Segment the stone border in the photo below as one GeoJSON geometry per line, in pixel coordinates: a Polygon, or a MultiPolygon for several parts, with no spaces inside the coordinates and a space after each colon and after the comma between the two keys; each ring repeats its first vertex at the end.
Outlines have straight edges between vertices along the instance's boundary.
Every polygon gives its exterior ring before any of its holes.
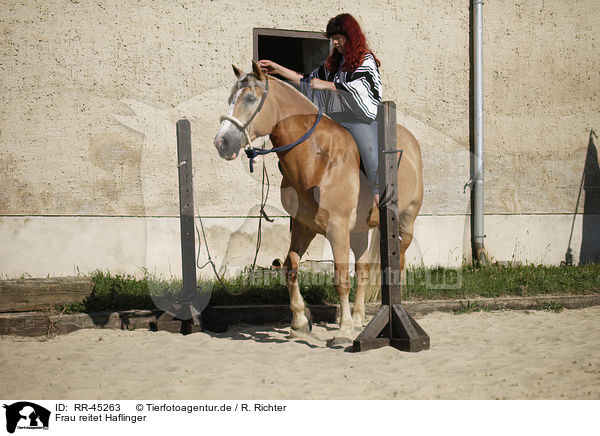
{"type": "MultiPolygon", "coordinates": [[[[415,317],[419,317],[434,312],[459,312],[469,308],[494,311],[501,310],[539,310],[544,309],[543,305],[546,303],[561,305],[564,309],[576,309],[600,305],[600,294],[596,295],[573,295],[565,296],[545,295],[529,297],[478,298],[466,299],[438,300],[408,301],[403,301],[402,304],[408,313],[415,317]]],[[[366,315],[374,315],[380,307],[380,303],[366,303],[366,315]]]]}
{"type": "MultiPolygon", "coordinates": [[[[127,311],[67,314],[51,314],[47,312],[28,312],[0,313],[0,335],[31,336],[49,336],[69,333],[77,330],[90,328],[99,329],[120,329],[125,330],[150,329],[162,312],[158,310],[131,310],[127,311]]],[[[288,305],[258,305],[254,306],[213,306],[229,325],[243,324],[263,324],[283,322],[289,323],[291,319],[291,313],[288,305]]],[[[337,311],[337,306],[321,305],[313,305],[311,309],[314,322],[335,322],[337,311]]]]}
{"type": "MultiPolygon", "coordinates": [[[[162,312],[157,310],[131,310],[116,312],[101,312],[89,314],[82,313],[65,315],[34,312],[0,313],[0,335],[31,336],[43,336],[69,333],[84,328],[133,330],[138,329],[149,329],[151,325],[162,312]]],[[[447,312],[462,311],[469,308],[487,310],[541,310],[544,304],[556,304],[568,309],[575,309],[600,305],[600,295],[583,295],[579,296],[548,296],[449,300],[407,301],[402,303],[408,313],[416,318],[434,312],[447,312]]],[[[290,321],[291,315],[288,305],[258,305],[254,306],[214,306],[217,311],[223,316],[229,325],[244,324],[264,324],[290,321]]],[[[311,307],[314,322],[336,322],[338,306],[320,305],[311,307]]],[[[367,303],[366,308],[367,315],[375,315],[381,303],[367,303]]]]}
{"type": "Polygon", "coordinates": [[[576,309],[600,305],[600,294],[596,295],[554,296],[551,295],[545,296],[493,298],[483,298],[455,300],[406,301],[402,303],[406,310],[413,316],[421,316],[433,312],[447,312],[462,311],[469,307],[487,310],[539,310],[544,309],[543,305],[549,303],[557,304],[567,309],[576,309]]]}

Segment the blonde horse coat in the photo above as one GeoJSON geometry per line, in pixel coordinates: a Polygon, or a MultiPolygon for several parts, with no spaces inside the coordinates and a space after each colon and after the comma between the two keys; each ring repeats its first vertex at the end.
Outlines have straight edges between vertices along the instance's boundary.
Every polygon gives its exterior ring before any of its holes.
{"type": "MultiPolygon", "coordinates": [[[[299,289],[297,271],[300,259],[317,233],[324,235],[331,244],[334,259],[335,287],[340,299],[341,312],[339,332],[335,335],[341,342],[354,336],[354,326],[362,326],[364,322],[364,294],[369,276],[368,235],[367,216],[373,201],[366,178],[360,170],[360,156],[352,135],[339,124],[324,116],[313,134],[307,140],[288,151],[277,153],[282,167],[281,201],[284,208],[292,218],[291,244],[284,264],[292,314],[292,331],[308,332],[310,325],[305,313],[305,305],[299,289]],[[350,310],[349,251],[351,247],[356,260],[357,290],[353,314],[350,310]]],[[[274,148],[294,142],[314,124],[318,110],[315,105],[293,87],[271,76],[267,77],[254,62],[253,73],[243,74],[234,67],[238,79],[231,96],[229,112],[221,124],[214,143],[221,157],[230,160],[237,157],[242,146],[247,144],[247,133],[250,139],[269,135],[274,148]],[[239,127],[254,115],[246,133],[239,127]],[[268,79],[268,93],[259,111],[259,105],[267,86],[268,79]]],[[[412,240],[414,222],[421,206],[423,195],[421,152],[418,142],[408,130],[397,125],[397,143],[403,154],[398,173],[399,223],[401,270],[404,266],[404,255],[412,240]]]]}

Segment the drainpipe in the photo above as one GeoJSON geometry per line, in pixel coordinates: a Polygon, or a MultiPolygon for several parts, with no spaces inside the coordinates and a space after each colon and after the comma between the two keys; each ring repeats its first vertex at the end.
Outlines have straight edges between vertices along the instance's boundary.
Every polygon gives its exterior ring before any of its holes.
{"type": "Polygon", "coordinates": [[[487,254],[484,247],[484,152],[483,129],[483,0],[472,0],[472,32],[473,110],[473,148],[471,170],[472,247],[473,259],[478,265],[485,265],[487,261],[487,254]]]}

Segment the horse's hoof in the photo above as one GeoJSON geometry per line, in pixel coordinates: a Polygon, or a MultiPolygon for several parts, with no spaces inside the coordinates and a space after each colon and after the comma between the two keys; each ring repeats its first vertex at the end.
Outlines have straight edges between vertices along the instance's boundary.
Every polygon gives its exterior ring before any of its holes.
{"type": "Polygon", "coordinates": [[[310,318],[309,317],[306,323],[302,323],[300,326],[296,327],[292,326],[290,330],[290,338],[294,338],[303,336],[310,335],[312,331],[312,324],[310,320],[310,318]]]}
{"type": "Polygon", "coordinates": [[[312,314],[309,308],[307,307],[305,307],[304,313],[308,321],[308,326],[309,332],[312,332],[313,322],[312,324],[313,319],[312,314]]]}
{"type": "Polygon", "coordinates": [[[365,324],[363,316],[353,316],[353,321],[354,329],[357,330],[362,330],[365,324]]]}
{"type": "Polygon", "coordinates": [[[327,341],[327,347],[333,347],[350,343],[353,341],[349,338],[343,337],[335,337],[328,340],[327,341]]]}
{"type": "Polygon", "coordinates": [[[289,338],[292,339],[305,339],[306,337],[311,335],[311,329],[307,326],[302,328],[296,329],[290,329],[290,333],[289,338]]]}
{"type": "Polygon", "coordinates": [[[312,315],[310,309],[307,307],[305,307],[304,314],[292,319],[291,332],[295,331],[301,334],[310,334],[312,331],[312,315]],[[304,315],[304,318],[301,317],[304,315]]]}

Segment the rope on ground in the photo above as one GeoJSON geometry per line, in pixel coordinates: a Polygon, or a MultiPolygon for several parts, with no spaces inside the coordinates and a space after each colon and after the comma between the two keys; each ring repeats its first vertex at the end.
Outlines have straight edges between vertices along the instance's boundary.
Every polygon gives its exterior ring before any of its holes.
{"type": "MultiPolygon", "coordinates": [[[[259,219],[258,225],[256,247],[253,262],[249,274],[251,275],[255,272],[258,254],[262,243],[262,218],[271,223],[275,221],[269,217],[265,211],[265,207],[267,203],[270,190],[270,183],[268,173],[266,169],[264,158],[263,157],[262,166],[263,169],[262,174],[261,201],[258,219],[259,219]]],[[[200,223],[200,229],[202,233],[202,237],[208,258],[207,262],[200,267],[199,262],[201,249],[199,246],[196,262],[197,268],[201,270],[210,264],[215,276],[225,291],[232,295],[239,295],[244,292],[235,292],[228,287],[217,270],[216,265],[211,256],[202,219],[195,204],[197,217],[200,223]]],[[[197,226],[195,226],[198,239],[200,242],[200,233],[197,226]]],[[[263,148],[264,148],[266,141],[263,141],[263,148]]]]}
{"type": "Polygon", "coordinates": [[[261,246],[262,240],[262,220],[263,216],[268,222],[274,222],[274,220],[268,217],[264,209],[268,200],[268,197],[270,189],[270,184],[267,170],[266,169],[264,158],[263,157],[262,166],[262,175],[261,198],[261,204],[260,208],[257,235],[257,240],[256,245],[255,254],[250,273],[254,272],[256,265],[257,257],[261,246]],[[265,179],[267,188],[265,195],[265,179]]]}

